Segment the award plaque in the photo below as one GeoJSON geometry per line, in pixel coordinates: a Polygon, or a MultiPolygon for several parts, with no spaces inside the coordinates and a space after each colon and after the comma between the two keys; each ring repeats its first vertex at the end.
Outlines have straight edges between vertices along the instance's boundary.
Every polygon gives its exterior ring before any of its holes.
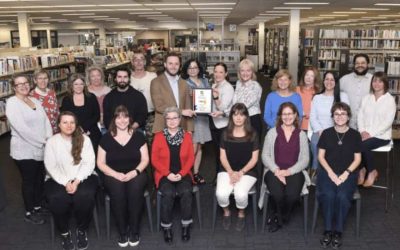
{"type": "Polygon", "coordinates": [[[198,114],[208,114],[212,112],[212,102],[213,104],[212,97],[212,88],[194,88],[193,91],[192,95],[193,101],[193,111],[194,111],[198,114]]]}

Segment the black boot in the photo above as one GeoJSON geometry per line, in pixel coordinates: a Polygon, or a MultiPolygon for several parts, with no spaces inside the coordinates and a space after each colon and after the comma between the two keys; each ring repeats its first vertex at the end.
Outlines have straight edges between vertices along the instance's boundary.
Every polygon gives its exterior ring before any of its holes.
{"type": "Polygon", "coordinates": [[[164,234],[164,240],[167,244],[171,245],[173,242],[173,237],[172,228],[163,228],[164,234]]]}
{"type": "Polygon", "coordinates": [[[186,226],[182,226],[182,241],[185,242],[189,241],[190,239],[190,225],[184,225],[186,226]]]}

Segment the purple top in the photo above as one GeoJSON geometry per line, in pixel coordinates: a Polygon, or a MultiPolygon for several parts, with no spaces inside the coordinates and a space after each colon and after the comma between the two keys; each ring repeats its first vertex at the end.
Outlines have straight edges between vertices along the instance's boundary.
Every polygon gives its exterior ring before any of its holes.
{"type": "Polygon", "coordinates": [[[289,140],[290,141],[286,141],[285,135],[283,129],[279,126],[276,128],[277,132],[277,136],[274,147],[275,160],[280,169],[287,169],[294,165],[298,160],[300,149],[300,129],[296,128],[293,132],[289,140]]]}

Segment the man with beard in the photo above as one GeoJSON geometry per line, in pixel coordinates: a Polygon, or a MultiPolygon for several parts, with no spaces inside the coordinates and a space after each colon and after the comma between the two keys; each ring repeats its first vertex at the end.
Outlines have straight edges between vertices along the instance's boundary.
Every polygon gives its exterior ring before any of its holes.
{"type": "Polygon", "coordinates": [[[128,68],[121,68],[116,71],[114,78],[114,80],[116,87],[110,92],[105,96],[103,104],[104,120],[104,124],[107,129],[109,125],[114,114],[115,108],[120,105],[124,105],[128,110],[130,115],[133,119],[134,123],[133,126],[136,130],[136,128],[140,128],[144,130],[148,110],[146,100],[143,94],[135,89],[130,85],[130,81],[131,73],[128,68]]]}
{"type": "Polygon", "coordinates": [[[353,61],[353,72],[343,76],[340,80],[340,90],[344,92],[348,95],[351,109],[352,115],[349,126],[357,130],[357,116],[361,103],[363,97],[367,95],[370,91],[371,80],[372,78],[372,74],[368,73],[368,69],[369,59],[368,55],[364,54],[355,54],[353,61]]]}
{"type": "Polygon", "coordinates": [[[150,91],[155,110],[155,119],[153,127],[153,133],[160,131],[164,128],[164,121],[163,114],[166,108],[174,106],[180,108],[183,116],[181,122],[181,127],[187,131],[193,131],[193,122],[192,118],[195,112],[192,109],[192,104],[189,91],[190,91],[185,80],[181,79],[178,74],[181,63],[179,55],[172,52],[166,55],[164,64],[165,72],[151,81],[150,91]]]}

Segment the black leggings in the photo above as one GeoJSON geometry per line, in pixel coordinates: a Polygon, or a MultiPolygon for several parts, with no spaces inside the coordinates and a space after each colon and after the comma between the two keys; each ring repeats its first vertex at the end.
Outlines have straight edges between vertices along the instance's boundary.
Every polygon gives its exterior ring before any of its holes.
{"type": "Polygon", "coordinates": [[[95,197],[98,186],[98,179],[96,175],[91,175],[79,185],[77,191],[72,195],[67,193],[65,186],[58,183],[51,179],[50,179],[45,182],[45,192],[47,200],[49,204],[49,208],[54,218],[55,223],[61,234],[68,232],[70,230],[69,225],[70,212],[73,210],[76,219],[78,230],[86,231],[93,216],[93,210],[95,203],[95,197]]]}
{"type": "Polygon", "coordinates": [[[131,233],[135,234],[139,234],[140,230],[140,224],[141,218],[143,214],[144,194],[145,189],[147,184],[147,173],[142,173],[134,178],[127,182],[122,182],[112,177],[106,175],[104,178],[104,184],[110,196],[111,207],[114,217],[116,220],[117,227],[120,235],[126,235],[128,231],[128,226],[131,233]]]}
{"type": "Polygon", "coordinates": [[[265,176],[264,179],[265,182],[272,198],[272,203],[275,207],[276,216],[277,216],[279,224],[282,224],[282,218],[289,220],[291,211],[294,205],[300,198],[300,196],[305,179],[304,175],[302,172],[286,177],[286,186],[276,177],[272,171],[268,171],[265,176]]]}
{"type": "Polygon", "coordinates": [[[22,180],[22,194],[24,202],[26,212],[30,212],[33,211],[34,207],[40,207],[43,200],[43,187],[45,175],[45,170],[43,161],[38,161],[30,159],[28,160],[14,160],[21,174],[22,180]]]}

